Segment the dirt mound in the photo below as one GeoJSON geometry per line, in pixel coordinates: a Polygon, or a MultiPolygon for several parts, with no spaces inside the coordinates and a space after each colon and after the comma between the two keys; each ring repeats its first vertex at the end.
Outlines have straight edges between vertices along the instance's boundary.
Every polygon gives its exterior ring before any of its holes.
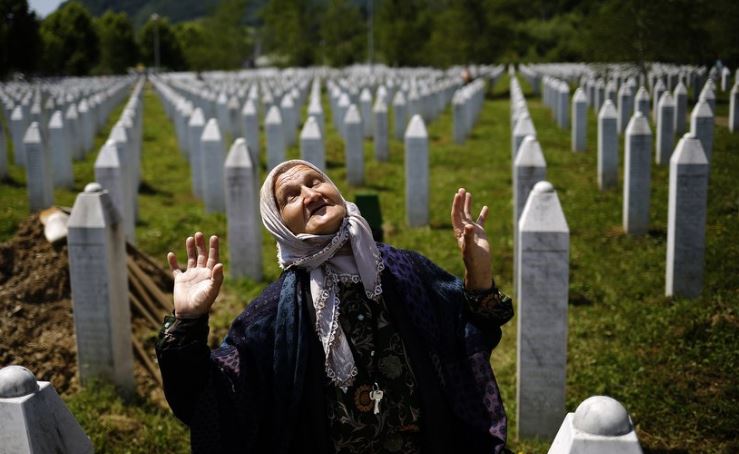
{"type": "MultiPolygon", "coordinates": [[[[70,283],[66,242],[54,245],[47,242],[38,216],[31,216],[20,225],[16,235],[6,243],[0,244],[0,367],[12,364],[22,365],[33,371],[39,380],[50,381],[59,393],[66,394],[74,392],[79,389],[72,303],[70,297],[70,283]]],[[[153,344],[156,334],[151,318],[147,320],[132,310],[132,330],[147,356],[153,361],[154,353],[153,344]]],[[[138,393],[161,403],[162,397],[159,384],[137,356],[134,366],[138,393]]],[[[163,293],[171,292],[171,278],[144,255],[136,251],[131,257],[163,293]]]]}

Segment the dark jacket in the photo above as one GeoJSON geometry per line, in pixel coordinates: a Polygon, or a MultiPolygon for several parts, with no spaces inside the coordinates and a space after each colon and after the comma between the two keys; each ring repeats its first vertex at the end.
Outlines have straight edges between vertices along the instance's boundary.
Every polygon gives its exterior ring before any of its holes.
{"type": "MultiPolygon", "coordinates": [[[[285,272],[237,317],[221,346],[212,352],[207,345],[207,318],[193,323],[186,336],[179,336],[163,328],[157,351],[166,397],[175,415],[191,428],[192,452],[333,453],[325,410],[324,354],[311,320],[312,303],[306,271],[292,270],[285,272]]],[[[492,312],[482,316],[469,310],[462,282],[419,254],[378,244],[385,267],[381,277],[384,297],[392,320],[402,337],[416,378],[421,403],[424,452],[501,452],[505,444],[507,421],[489,359],[501,336],[500,326],[512,317],[511,299],[503,297],[492,312]]]]}

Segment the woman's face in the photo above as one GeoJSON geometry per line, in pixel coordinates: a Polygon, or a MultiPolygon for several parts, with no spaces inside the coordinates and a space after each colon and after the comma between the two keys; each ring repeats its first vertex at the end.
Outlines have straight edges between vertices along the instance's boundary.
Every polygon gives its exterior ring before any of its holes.
{"type": "Polygon", "coordinates": [[[326,181],[322,175],[308,166],[300,164],[289,168],[276,177],[274,185],[274,192],[276,201],[282,220],[292,233],[296,235],[303,233],[314,234],[331,234],[337,232],[347,212],[337,188],[331,183],[326,181]]]}

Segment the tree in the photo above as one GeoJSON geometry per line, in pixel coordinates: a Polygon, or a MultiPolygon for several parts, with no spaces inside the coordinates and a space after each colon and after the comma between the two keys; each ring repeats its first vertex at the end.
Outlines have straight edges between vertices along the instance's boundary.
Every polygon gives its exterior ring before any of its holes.
{"type": "Polygon", "coordinates": [[[99,56],[99,43],[92,17],[84,6],[74,0],[64,4],[57,10],[45,18],[41,23],[40,32],[43,48],[42,67],[47,74],[87,75],[93,67],[97,64],[99,56]]]}
{"type": "Polygon", "coordinates": [[[308,66],[316,62],[319,39],[319,20],[321,13],[320,7],[312,2],[299,0],[271,0],[264,8],[262,12],[264,23],[264,45],[268,52],[276,53],[278,58],[282,58],[286,65],[308,66]]]}
{"type": "Polygon", "coordinates": [[[424,0],[382,0],[375,22],[375,28],[378,40],[378,55],[390,66],[415,66],[427,63],[422,51],[429,36],[430,26],[430,16],[428,12],[428,2],[424,0]]]}
{"type": "Polygon", "coordinates": [[[128,16],[125,12],[116,13],[109,10],[96,21],[98,33],[100,40],[100,59],[99,72],[108,74],[111,73],[116,74],[120,74],[125,72],[127,68],[135,65],[137,60],[137,48],[134,33],[133,26],[128,16]]]}
{"type": "Polygon", "coordinates": [[[159,57],[161,66],[171,70],[182,70],[186,68],[186,64],[183,53],[172,27],[166,17],[153,17],[144,24],[139,33],[139,54],[143,63],[148,66],[155,67],[155,37],[158,38],[159,57]]]}
{"type": "Polygon", "coordinates": [[[34,12],[29,11],[27,0],[0,0],[0,47],[0,77],[4,77],[12,71],[30,72],[36,69],[40,51],[39,22],[34,12]]]}
{"type": "Polygon", "coordinates": [[[365,45],[366,27],[357,7],[345,0],[329,0],[326,10],[321,21],[321,35],[323,52],[325,63],[335,66],[346,66],[365,59],[365,45]]]}

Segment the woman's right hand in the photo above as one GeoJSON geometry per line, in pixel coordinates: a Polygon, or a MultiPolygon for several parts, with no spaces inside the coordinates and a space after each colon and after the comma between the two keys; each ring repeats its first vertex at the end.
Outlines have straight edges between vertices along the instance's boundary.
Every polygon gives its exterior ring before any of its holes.
{"type": "Polygon", "coordinates": [[[209,250],[206,252],[204,236],[200,231],[193,236],[186,239],[187,264],[185,271],[181,271],[174,252],[169,252],[167,257],[174,279],[174,304],[175,316],[179,318],[196,318],[208,313],[218,294],[223,280],[223,266],[219,261],[219,253],[218,236],[210,236],[209,250]]]}

